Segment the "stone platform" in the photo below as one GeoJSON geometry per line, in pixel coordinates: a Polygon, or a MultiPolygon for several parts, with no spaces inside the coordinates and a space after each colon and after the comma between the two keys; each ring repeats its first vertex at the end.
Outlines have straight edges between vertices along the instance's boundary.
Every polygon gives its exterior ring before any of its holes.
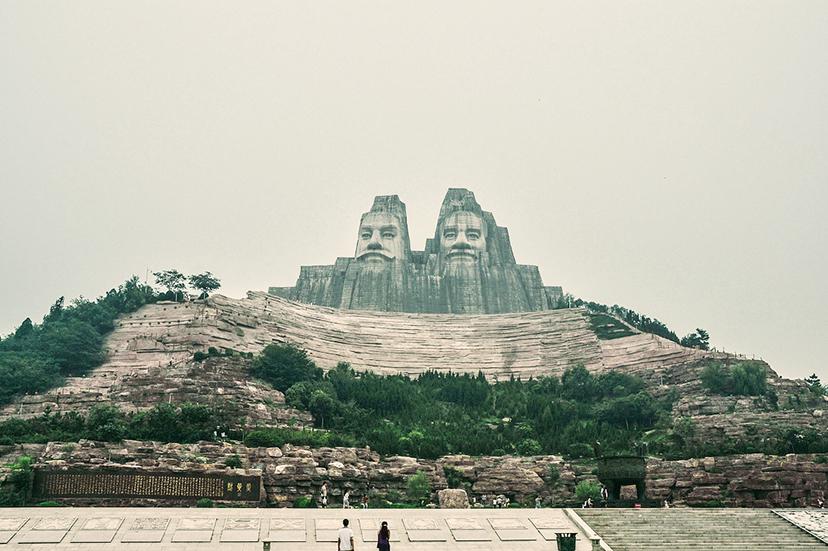
{"type": "Polygon", "coordinates": [[[376,549],[376,532],[384,519],[392,530],[392,547],[395,551],[428,547],[429,551],[536,550],[557,550],[556,533],[576,533],[576,551],[591,551],[593,539],[600,535],[602,551],[677,550],[812,550],[827,549],[822,540],[828,526],[828,512],[817,509],[782,510],[754,509],[438,509],[289,509],[223,508],[207,509],[173,508],[0,508],[0,549],[131,550],[207,551],[260,550],[267,541],[273,550],[334,550],[342,518],[348,518],[354,532],[356,551],[376,549]]]}
{"type": "Polygon", "coordinates": [[[356,551],[375,549],[377,532],[382,521],[388,521],[392,534],[392,548],[396,550],[428,547],[431,551],[448,550],[510,550],[518,548],[528,550],[555,549],[556,532],[577,533],[577,551],[589,551],[593,547],[587,535],[565,509],[467,509],[445,510],[414,509],[267,509],[219,508],[209,509],[152,508],[0,508],[0,549],[145,550],[207,551],[211,550],[261,550],[264,542],[271,542],[271,550],[336,550],[337,532],[344,518],[348,518],[355,535],[356,551]]]}

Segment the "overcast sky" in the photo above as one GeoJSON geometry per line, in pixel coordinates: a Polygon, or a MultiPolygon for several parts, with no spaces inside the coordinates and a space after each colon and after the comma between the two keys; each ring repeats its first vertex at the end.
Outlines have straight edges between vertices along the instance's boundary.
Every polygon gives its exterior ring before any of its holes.
{"type": "Polygon", "coordinates": [[[781,375],[800,379],[815,372],[828,383],[825,348],[828,312],[828,2],[736,1],[684,2],[480,2],[170,2],[42,2],[3,0],[0,11],[0,335],[11,333],[28,316],[38,323],[59,296],[96,298],[133,275],[173,268],[188,274],[210,271],[223,281],[222,294],[240,299],[248,291],[295,284],[301,265],[326,264],[354,253],[360,216],[378,195],[398,194],[407,207],[412,249],[421,250],[434,231],[440,204],[448,187],[467,187],[510,233],[517,263],[539,265],[544,282],[587,300],[621,305],[663,321],[681,337],[699,327],[710,332],[712,346],[763,358],[781,375]]]}

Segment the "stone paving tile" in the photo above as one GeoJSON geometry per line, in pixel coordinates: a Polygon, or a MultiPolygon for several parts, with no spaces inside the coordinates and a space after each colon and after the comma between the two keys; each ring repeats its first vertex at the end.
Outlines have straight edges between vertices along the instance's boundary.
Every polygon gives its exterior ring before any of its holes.
{"type": "Polygon", "coordinates": [[[259,539],[259,529],[253,530],[224,530],[221,535],[220,542],[257,542],[259,539]]]}
{"type": "Polygon", "coordinates": [[[774,513],[803,530],[810,533],[823,542],[828,543],[828,510],[823,510],[774,510],[774,513]]]}
{"type": "Polygon", "coordinates": [[[265,540],[275,542],[305,542],[307,539],[305,518],[271,518],[269,525],[269,532],[265,540]]]}
{"type": "Polygon", "coordinates": [[[407,532],[409,541],[414,542],[445,542],[446,540],[445,534],[440,530],[434,530],[426,529],[422,530],[416,529],[409,529],[407,532]]]}
{"type": "Polygon", "coordinates": [[[270,531],[283,530],[305,530],[305,519],[301,518],[272,518],[270,521],[270,531]]]}
{"type": "Polygon", "coordinates": [[[523,528],[525,529],[509,530],[496,530],[498,537],[503,541],[526,541],[537,540],[537,534],[533,531],[523,528]]]}
{"type": "Polygon", "coordinates": [[[518,518],[489,518],[488,520],[493,529],[498,530],[507,530],[509,529],[514,530],[527,529],[526,525],[518,518]]]}
{"type": "Polygon", "coordinates": [[[0,519],[0,531],[16,531],[23,527],[23,525],[30,519],[27,517],[25,518],[4,518],[0,519]]]}
{"type": "Polygon", "coordinates": [[[172,542],[209,542],[212,540],[213,532],[212,530],[177,530],[173,535],[172,542]]]}
{"type": "Polygon", "coordinates": [[[401,541],[401,530],[398,530],[396,525],[393,520],[369,518],[359,519],[360,529],[362,536],[363,542],[369,543],[377,541],[377,537],[383,520],[388,521],[388,526],[391,536],[389,541],[396,542],[401,541]]]}
{"type": "Polygon", "coordinates": [[[334,530],[338,531],[343,525],[343,524],[341,519],[316,519],[315,524],[315,528],[317,531],[322,530],[334,530]]]}
{"type": "Polygon", "coordinates": [[[269,533],[266,539],[267,541],[278,542],[303,542],[307,541],[307,536],[305,530],[281,530],[269,533]]]}
{"type": "Polygon", "coordinates": [[[315,541],[320,542],[336,542],[338,539],[338,530],[315,530],[315,541]]]}
{"type": "Polygon", "coordinates": [[[69,518],[50,517],[39,519],[32,530],[55,531],[67,531],[70,529],[77,519],[75,518],[69,518]]]}
{"type": "Polygon", "coordinates": [[[17,532],[15,531],[0,531],[0,544],[4,544],[8,543],[11,539],[17,532]]]}
{"type": "Polygon", "coordinates": [[[135,518],[131,525],[131,530],[166,530],[170,520],[169,518],[135,518]]]}
{"type": "Polygon", "coordinates": [[[570,531],[574,531],[574,527],[571,521],[570,521],[565,517],[545,517],[543,518],[531,518],[529,519],[537,529],[565,529],[570,531]]]}
{"type": "Polygon", "coordinates": [[[440,525],[438,519],[431,518],[407,517],[402,520],[404,525],[407,530],[440,530],[440,525]]]}
{"type": "Polygon", "coordinates": [[[142,529],[140,530],[128,530],[123,536],[121,540],[122,543],[160,543],[162,540],[166,530],[156,530],[142,529]]]}
{"type": "Polygon", "coordinates": [[[224,522],[224,531],[233,530],[258,530],[260,526],[260,518],[227,518],[224,522]]]}
{"type": "Polygon", "coordinates": [[[54,544],[60,543],[68,531],[64,530],[33,530],[23,535],[19,541],[22,543],[30,543],[45,544],[49,543],[54,544]]]}
{"type": "Polygon", "coordinates": [[[492,539],[491,535],[486,530],[482,529],[475,530],[473,529],[460,529],[458,530],[452,530],[452,535],[456,541],[460,542],[477,541],[491,541],[492,539]]]}
{"type": "Polygon", "coordinates": [[[116,535],[117,530],[99,530],[81,530],[74,535],[71,541],[74,543],[110,543],[116,535]]]}
{"type": "Polygon", "coordinates": [[[179,531],[200,530],[198,531],[210,530],[212,531],[215,526],[217,518],[181,518],[176,530],[179,531]]]}
{"type": "Polygon", "coordinates": [[[108,518],[102,517],[100,518],[91,518],[85,521],[81,530],[104,530],[117,531],[123,521],[123,518],[108,518]]]}
{"type": "Polygon", "coordinates": [[[450,517],[445,519],[447,524],[452,531],[457,530],[482,530],[483,528],[477,518],[456,518],[450,517]]]}

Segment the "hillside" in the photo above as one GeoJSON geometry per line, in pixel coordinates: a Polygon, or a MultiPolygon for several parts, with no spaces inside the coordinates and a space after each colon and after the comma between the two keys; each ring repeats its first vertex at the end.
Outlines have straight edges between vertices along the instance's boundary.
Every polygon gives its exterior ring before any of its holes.
{"type": "MultiPolygon", "coordinates": [[[[311,418],[285,406],[282,394],[246,376],[246,363],[242,357],[202,363],[192,362],[194,352],[213,348],[255,354],[271,343],[292,343],[301,347],[326,372],[340,362],[349,362],[356,371],[417,376],[425,371],[483,374],[489,381],[557,375],[581,363],[594,374],[614,370],[643,377],[648,391],[658,398],[672,392],[680,397],[673,407],[673,417],[692,417],[696,422],[699,437],[738,437],[752,427],[788,423],[804,428],[825,429],[826,419],[804,405],[771,412],[762,398],[711,397],[703,393],[698,373],[713,360],[728,365],[744,359],[723,353],[686,348],[668,340],[624,327],[619,338],[608,338],[606,327],[595,327],[591,315],[583,308],[513,314],[479,315],[413,314],[343,310],[298,303],[261,292],[249,292],[247,299],[235,300],[220,295],[188,303],[159,302],[120,317],[106,341],[107,361],[84,377],[69,378],[65,386],[40,395],[26,396],[0,410],[0,419],[35,416],[45,412],[85,411],[94,404],[115,402],[125,411],[144,410],[162,401],[178,404],[187,402],[228,407],[251,424],[282,425],[287,421],[307,423],[311,418]]],[[[769,368],[769,383],[784,407],[806,390],[803,383],[781,379],[769,368]]]]}

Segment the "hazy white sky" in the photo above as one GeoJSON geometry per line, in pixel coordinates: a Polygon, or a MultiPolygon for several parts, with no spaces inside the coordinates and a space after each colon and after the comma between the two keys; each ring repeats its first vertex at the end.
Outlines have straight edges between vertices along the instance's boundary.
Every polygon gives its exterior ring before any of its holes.
{"type": "Polygon", "coordinates": [[[28,316],[38,323],[58,296],[95,298],[135,274],[174,268],[188,274],[209,270],[223,280],[222,293],[232,297],[295,282],[301,265],[326,264],[354,252],[359,220],[376,195],[397,194],[407,205],[412,247],[419,250],[433,233],[441,201],[448,187],[467,187],[510,233],[517,262],[538,265],[545,282],[587,300],[622,305],[663,321],[681,337],[699,327],[709,330],[712,346],[764,358],[783,376],[801,378],[815,372],[828,383],[828,363],[825,358],[828,254],[828,1],[638,2],[445,2],[41,2],[4,0],[0,6],[0,332],[8,335],[28,316]]]}

